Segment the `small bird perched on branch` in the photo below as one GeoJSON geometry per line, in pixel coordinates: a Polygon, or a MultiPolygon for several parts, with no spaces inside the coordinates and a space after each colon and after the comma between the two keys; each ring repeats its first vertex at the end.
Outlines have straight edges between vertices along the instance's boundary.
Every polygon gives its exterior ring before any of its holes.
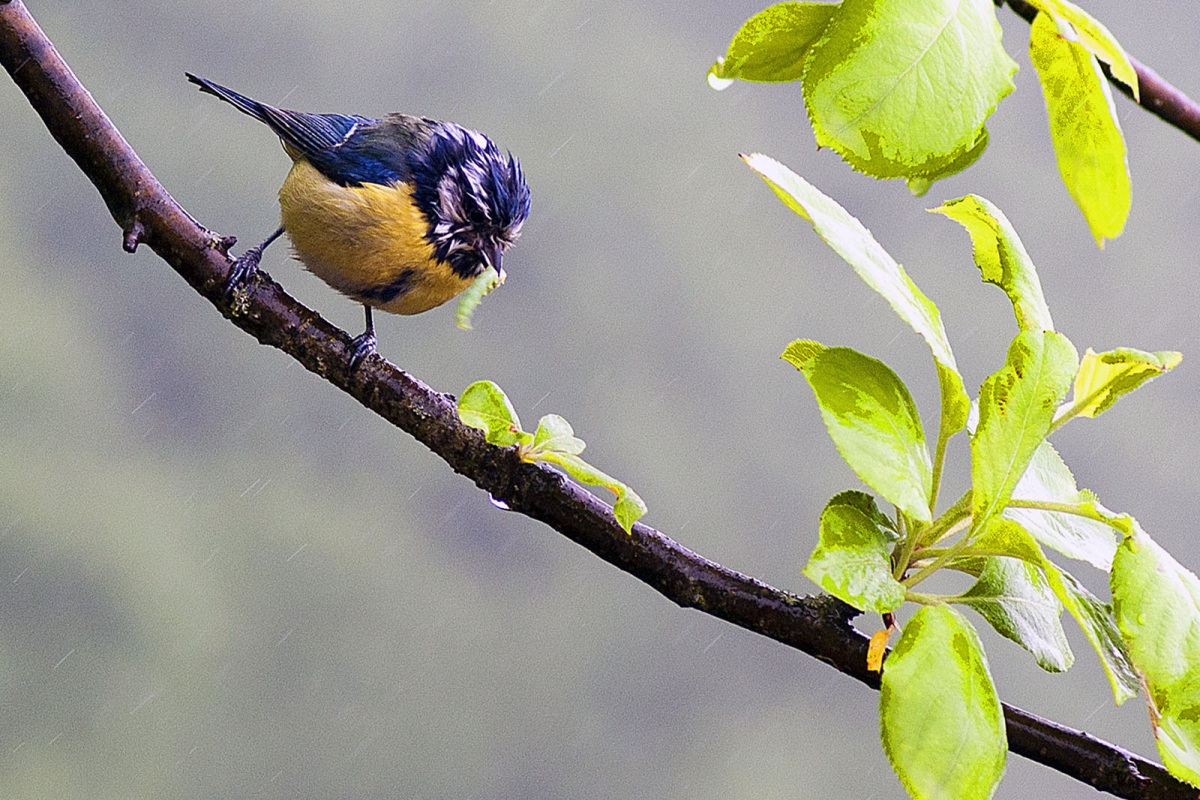
{"type": "Polygon", "coordinates": [[[434,308],[459,294],[489,268],[500,274],[503,253],[517,238],[530,210],[530,194],[518,159],[503,153],[487,136],[453,123],[398,113],[375,119],[354,115],[305,113],[275,108],[187,72],[189,81],[267,125],[279,138],[294,163],[279,193],[282,227],[238,258],[227,282],[227,292],[256,270],[264,248],[286,231],[295,255],[310,271],[338,291],[363,304],[367,329],[354,340],[351,370],[376,349],[372,308],[407,316],[434,308]]]}

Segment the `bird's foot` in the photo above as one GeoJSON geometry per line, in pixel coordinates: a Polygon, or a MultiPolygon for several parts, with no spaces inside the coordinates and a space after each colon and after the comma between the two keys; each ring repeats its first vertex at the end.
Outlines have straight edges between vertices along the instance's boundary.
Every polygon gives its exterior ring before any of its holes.
{"type": "Polygon", "coordinates": [[[258,271],[258,266],[264,251],[269,245],[284,233],[284,228],[280,227],[260,244],[246,250],[239,258],[235,260],[226,282],[225,289],[226,295],[230,295],[236,288],[247,280],[258,271]]]}
{"type": "Polygon", "coordinates": [[[373,331],[368,330],[355,338],[352,342],[353,348],[349,364],[349,372],[354,373],[365,358],[376,352],[377,341],[373,331]]]}
{"type": "Polygon", "coordinates": [[[258,271],[258,267],[263,251],[263,246],[259,245],[249,249],[234,261],[226,281],[225,288],[226,295],[231,295],[236,288],[247,280],[258,271]]]}

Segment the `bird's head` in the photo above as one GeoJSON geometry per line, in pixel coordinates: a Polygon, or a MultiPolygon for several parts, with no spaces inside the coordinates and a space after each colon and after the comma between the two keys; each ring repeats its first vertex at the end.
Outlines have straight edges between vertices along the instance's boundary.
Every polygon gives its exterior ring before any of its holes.
{"type": "Polygon", "coordinates": [[[412,166],[414,182],[414,199],[429,221],[427,237],[433,246],[435,256],[464,278],[473,278],[490,268],[500,273],[502,254],[517,238],[530,210],[530,194],[519,162],[510,154],[504,154],[487,136],[451,123],[439,123],[433,133],[427,150],[419,155],[412,166]]]}

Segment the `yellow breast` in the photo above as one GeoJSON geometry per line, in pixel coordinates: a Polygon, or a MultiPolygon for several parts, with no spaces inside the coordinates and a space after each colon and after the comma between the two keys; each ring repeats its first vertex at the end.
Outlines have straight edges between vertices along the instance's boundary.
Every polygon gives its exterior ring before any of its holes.
{"type": "Polygon", "coordinates": [[[279,193],[282,223],[292,243],[294,255],[313,273],[337,290],[366,305],[396,314],[416,314],[437,306],[456,296],[471,283],[434,258],[433,247],[425,238],[429,224],[412,199],[411,187],[402,183],[394,186],[367,184],[348,188],[329,181],[305,159],[296,160],[279,193]]]}

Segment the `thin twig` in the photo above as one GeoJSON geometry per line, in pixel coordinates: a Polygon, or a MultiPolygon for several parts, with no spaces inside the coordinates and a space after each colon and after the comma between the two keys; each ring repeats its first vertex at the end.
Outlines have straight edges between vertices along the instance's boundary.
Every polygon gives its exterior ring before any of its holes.
{"type": "MultiPolygon", "coordinates": [[[[188,215],[161,186],[77,80],[19,0],[0,0],[0,60],[59,143],[94,183],[123,232],[122,242],[128,251],[145,242],[228,319],[261,342],[280,349],[428,447],[452,467],[513,509],[547,525],[606,561],[640,579],[678,605],[702,611],[805,652],[877,690],[878,675],[866,670],[867,639],[849,625],[855,611],[830,597],[797,597],[703,558],[650,527],[638,523],[627,536],[602,501],[552,471],[519,461],[513,450],[487,446],[481,432],[459,422],[452,397],[437,392],[378,357],[371,357],[352,375],[346,368],[352,349],[352,338],[289,296],[267,276],[259,274],[229,299],[223,289],[231,265],[225,253],[232,242],[204,229],[188,215]]],[[[1197,793],[1175,780],[1160,766],[1113,745],[1010,706],[1004,706],[1010,749],[1103,791],[1132,800],[1195,800],[1197,793]]]]}

